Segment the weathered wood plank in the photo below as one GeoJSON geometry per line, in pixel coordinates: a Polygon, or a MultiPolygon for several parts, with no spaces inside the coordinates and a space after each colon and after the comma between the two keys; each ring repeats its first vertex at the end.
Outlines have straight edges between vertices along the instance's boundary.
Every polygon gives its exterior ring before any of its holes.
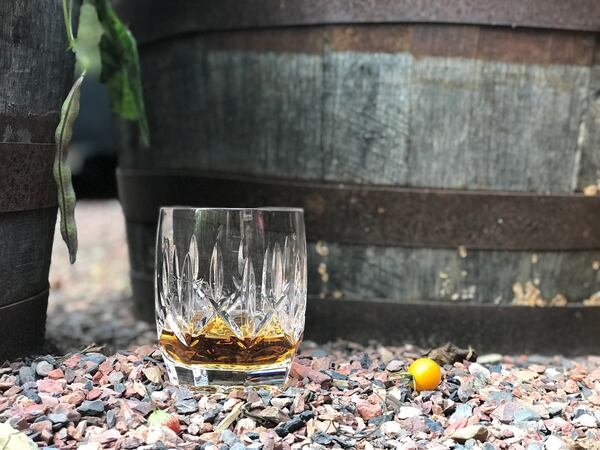
{"type": "Polygon", "coordinates": [[[573,66],[555,66],[543,67],[443,58],[415,59],[406,54],[357,54],[348,52],[330,55],[326,60],[326,91],[332,97],[325,105],[324,135],[332,137],[325,141],[325,153],[331,156],[326,168],[326,180],[432,187],[511,190],[541,192],[571,192],[573,188],[571,175],[576,167],[576,142],[587,92],[589,68],[573,66]],[[335,146],[331,151],[327,146],[328,142],[335,146]]]}
{"type": "Polygon", "coordinates": [[[578,176],[574,181],[577,185],[577,189],[581,190],[588,185],[599,184],[600,176],[600,38],[597,45],[597,54],[595,64],[592,68],[591,72],[590,87],[585,100],[586,107],[582,114],[577,144],[581,157],[578,176]]]}
{"type": "Polygon", "coordinates": [[[328,256],[324,256],[324,245],[312,243],[309,247],[309,294],[333,298],[358,299],[382,299],[394,301],[466,301],[470,303],[510,303],[514,297],[512,287],[514,283],[536,283],[544,299],[549,300],[560,293],[570,301],[581,301],[600,290],[600,271],[596,268],[600,262],[600,251],[564,252],[538,252],[483,250],[466,250],[466,257],[461,257],[459,250],[403,248],[399,247],[356,246],[326,243],[328,256]]]}
{"type": "Polygon", "coordinates": [[[304,56],[299,59],[290,59],[288,55],[266,54],[241,54],[233,55],[223,52],[208,52],[206,71],[210,74],[208,81],[210,88],[207,92],[209,112],[215,116],[207,123],[209,167],[216,170],[253,165],[255,173],[266,174],[276,172],[295,178],[308,174],[318,175],[322,163],[319,153],[321,128],[317,126],[321,121],[321,109],[315,106],[321,103],[321,62],[318,56],[304,56]]]}
{"type": "Polygon", "coordinates": [[[323,142],[321,150],[325,156],[324,167],[324,179],[330,181],[408,185],[409,177],[410,128],[412,88],[411,83],[411,73],[414,60],[409,54],[362,54],[341,52],[324,54],[324,62],[323,142]]]}
{"type": "MultiPolygon", "coordinates": [[[[314,30],[310,32],[311,53],[298,52],[295,44],[280,52],[215,48],[214,39],[200,35],[181,40],[161,42],[144,49],[141,62],[147,75],[144,80],[154,132],[152,152],[122,158],[124,167],[194,168],[265,175],[283,175],[293,178],[441,188],[496,189],[537,192],[570,193],[581,184],[575,181],[580,155],[577,144],[590,93],[591,67],[581,64],[527,64],[486,59],[416,55],[410,53],[416,44],[406,44],[407,49],[396,53],[372,53],[330,50],[328,42],[343,47],[335,33],[323,26],[321,54],[314,30]],[[178,142],[179,150],[172,152],[172,142],[178,142]],[[182,104],[190,104],[185,113],[180,109],[182,104]],[[197,55],[190,64],[189,54],[197,55]]],[[[579,62],[587,62],[587,54],[594,48],[586,44],[579,62]]],[[[440,49],[421,46],[413,51],[435,53],[440,49]]],[[[482,38],[486,45],[482,53],[490,57],[489,42],[482,38]]]]}
{"type": "Polygon", "coordinates": [[[46,319],[46,314],[48,299],[48,290],[44,290],[36,295],[24,301],[4,307],[0,306],[0,318],[2,325],[0,328],[0,360],[7,360],[19,356],[39,354],[44,341],[44,334],[46,319]]]}
{"type": "Polygon", "coordinates": [[[72,54],[68,50],[60,0],[48,0],[41,2],[33,2],[26,0],[12,0],[0,3],[0,87],[0,142],[53,142],[54,129],[58,123],[58,115],[62,101],[72,78],[72,54]]]}
{"type": "Polygon", "coordinates": [[[240,2],[236,0],[222,0],[216,4],[209,2],[190,2],[186,0],[173,0],[164,3],[156,2],[149,3],[145,0],[117,0],[117,7],[131,23],[133,31],[141,42],[146,43],[188,34],[210,31],[262,28],[278,28],[327,24],[437,23],[452,24],[483,24],[514,28],[546,28],[562,30],[586,30],[596,32],[600,27],[600,4],[594,0],[551,0],[539,1],[505,0],[501,2],[490,0],[455,0],[451,2],[441,2],[437,0],[379,0],[375,1],[353,0],[259,0],[240,2]]]}
{"type": "Polygon", "coordinates": [[[146,224],[142,224],[128,221],[126,224],[126,231],[129,248],[129,253],[130,267],[132,272],[136,272],[141,274],[145,274],[149,277],[149,281],[153,283],[153,279],[155,267],[156,226],[146,224]]]}
{"type": "MultiPolygon", "coordinates": [[[[343,245],[334,243],[313,243],[308,246],[309,294],[329,298],[386,300],[391,301],[437,301],[479,303],[490,304],[497,303],[508,304],[514,298],[512,287],[514,283],[535,283],[544,299],[549,300],[559,294],[574,302],[579,302],[600,290],[599,251],[571,252],[544,252],[467,250],[464,258],[458,250],[343,245]]],[[[145,224],[127,222],[127,234],[130,245],[130,259],[132,271],[151,277],[154,270],[155,227],[145,224]]]]}
{"type": "Polygon", "coordinates": [[[42,209],[5,213],[0,213],[0,228],[1,232],[0,247],[0,281],[2,288],[0,292],[0,307],[25,299],[48,289],[48,273],[50,262],[54,229],[56,217],[56,207],[42,209]]]}
{"type": "Polygon", "coordinates": [[[320,177],[322,164],[319,154],[321,110],[314,105],[320,103],[321,62],[319,56],[309,56],[298,61],[286,55],[231,54],[218,52],[206,52],[199,41],[185,40],[171,49],[169,43],[161,44],[142,59],[144,71],[156,71],[156,76],[144,78],[144,89],[157,95],[147,95],[149,121],[154,131],[151,153],[140,150],[125,154],[121,161],[124,166],[165,167],[174,168],[191,167],[223,171],[235,166],[260,175],[279,171],[293,177],[320,177]],[[195,61],[181,65],[183,60],[189,60],[189,53],[199,55],[195,61]],[[178,142],[178,151],[174,152],[171,145],[174,141],[178,142]],[[171,89],[182,85],[184,89],[171,89]],[[190,105],[182,110],[181,105],[190,105]]]}
{"type": "Polygon", "coordinates": [[[542,192],[567,193],[573,190],[571,177],[576,163],[576,141],[589,78],[589,68],[574,66],[540,66],[472,61],[467,62],[427,58],[415,63],[414,89],[412,98],[415,103],[411,111],[410,186],[429,186],[433,182],[440,186],[542,192]]]}
{"type": "Polygon", "coordinates": [[[60,107],[68,91],[68,85],[72,77],[73,57],[68,49],[60,0],[33,2],[26,0],[0,2],[0,105],[0,145],[4,150],[3,160],[10,175],[4,178],[5,209],[12,212],[0,212],[0,328],[0,356],[29,352],[43,341],[48,293],[48,276],[56,215],[56,201],[52,201],[53,185],[51,165],[54,149],[54,131],[58,123],[60,107]]]}
{"type": "MultiPolygon", "coordinates": [[[[587,33],[444,25],[368,24],[189,34],[181,38],[164,40],[143,47],[141,54],[150,123],[154,131],[151,151],[129,147],[121,154],[122,168],[179,169],[323,181],[430,188],[450,188],[570,194],[597,178],[600,172],[598,107],[597,35],[587,33]]],[[[312,243],[309,261],[310,293],[330,298],[465,302],[486,304],[511,302],[513,283],[535,282],[546,300],[562,293],[569,301],[581,301],[600,289],[599,251],[530,253],[524,251],[472,250],[463,257],[456,250],[422,249],[394,246],[365,246],[328,243],[329,256],[317,252],[312,243]]],[[[151,279],[155,229],[140,224],[128,223],[132,266],[140,286],[151,279]]]]}
{"type": "MultiPolygon", "coordinates": [[[[58,112],[68,89],[68,83],[72,76],[73,55],[68,51],[60,0],[52,0],[39,3],[22,0],[0,3],[0,86],[0,142],[50,143],[54,141],[54,129],[58,122],[58,112]]],[[[14,170],[14,183],[21,179],[40,184],[27,191],[27,186],[4,186],[16,192],[8,196],[11,200],[9,210],[16,211],[0,213],[0,307],[30,297],[48,289],[47,279],[56,213],[55,203],[45,196],[43,190],[52,184],[51,164],[54,147],[50,145],[35,146],[3,144],[4,160],[8,165],[7,171],[14,170]],[[50,159],[45,156],[34,163],[30,161],[19,161],[19,157],[36,156],[32,150],[49,152],[50,159]]]]}

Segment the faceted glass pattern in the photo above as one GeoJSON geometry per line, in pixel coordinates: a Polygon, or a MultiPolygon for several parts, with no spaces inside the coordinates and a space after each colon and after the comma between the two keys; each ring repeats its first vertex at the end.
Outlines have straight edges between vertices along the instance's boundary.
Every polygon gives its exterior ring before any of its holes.
{"type": "Polygon", "coordinates": [[[156,254],[156,318],[159,341],[171,381],[195,386],[280,384],[285,381],[293,357],[303,333],[306,303],[306,245],[302,210],[289,208],[226,209],[174,207],[160,209],[156,254]]]}

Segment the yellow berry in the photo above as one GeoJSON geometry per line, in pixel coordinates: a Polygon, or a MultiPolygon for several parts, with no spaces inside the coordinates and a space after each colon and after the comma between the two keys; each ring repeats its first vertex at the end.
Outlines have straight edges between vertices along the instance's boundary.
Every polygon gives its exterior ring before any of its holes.
{"type": "Polygon", "coordinates": [[[436,362],[429,358],[419,358],[412,363],[407,371],[413,376],[414,386],[417,391],[430,390],[435,390],[441,381],[442,373],[440,366],[436,362]]]}

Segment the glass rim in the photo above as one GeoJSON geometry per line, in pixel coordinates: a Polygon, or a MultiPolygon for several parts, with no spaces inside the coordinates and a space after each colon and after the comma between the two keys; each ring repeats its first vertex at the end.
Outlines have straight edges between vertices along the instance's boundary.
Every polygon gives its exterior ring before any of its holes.
{"type": "Polygon", "coordinates": [[[177,206],[160,207],[160,212],[185,211],[221,211],[242,212],[246,211],[253,212],[287,212],[304,213],[304,209],[300,207],[277,207],[273,206],[257,207],[201,207],[187,206],[175,205],[177,206]]]}

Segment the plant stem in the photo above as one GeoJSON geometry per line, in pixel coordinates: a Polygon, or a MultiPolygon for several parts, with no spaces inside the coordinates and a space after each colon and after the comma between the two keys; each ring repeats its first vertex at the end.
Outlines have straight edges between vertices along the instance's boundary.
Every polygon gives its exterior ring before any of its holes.
{"type": "Polygon", "coordinates": [[[75,45],[75,39],[73,33],[71,15],[72,8],[69,0],[62,0],[63,15],[70,49],[74,49],[75,45]]]}
{"type": "Polygon", "coordinates": [[[12,434],[8,435],[8,438],[3,446],[1,450],[5,450],[10,442],[11,438],[12,438],[12,434]]]}

